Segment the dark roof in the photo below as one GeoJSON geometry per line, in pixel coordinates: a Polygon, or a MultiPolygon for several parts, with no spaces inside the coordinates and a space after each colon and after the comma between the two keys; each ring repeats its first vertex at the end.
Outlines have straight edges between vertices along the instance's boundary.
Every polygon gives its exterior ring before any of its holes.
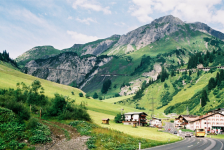
{"type": "Polygon", "coordinates": [[[109,118],[106,118],[102,119],[103,121],[107,120],[111,120],[109,118]]]}
{"type": "Polygon", "coordinates": [[[209,117],[212,116],[216,114],[220,114],[220,115],[224,116],[224,115],[218,112],[214,112],[216,113],[211,113],[213,114],[199,116],[197,119],[190,121],[193,122],[209,117]]]}
{"type": "Polygon", "coordinates": [[[128,112],[130,113],[126,113],[123,115],[127,115],[138,114],[143,114],[148,115],[144,112],[128,112]]]}

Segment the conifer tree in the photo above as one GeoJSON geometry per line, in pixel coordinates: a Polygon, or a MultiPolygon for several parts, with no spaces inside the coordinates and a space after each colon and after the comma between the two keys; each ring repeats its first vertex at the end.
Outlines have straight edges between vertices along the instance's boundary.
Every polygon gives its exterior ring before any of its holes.
{"type": "Polygon", "coordinates": [[[201,100],[201,106],[204,107],[209,100],[207,96],[207,94],[206,90],[204,90],[202,91],[201,100]]]}
{"type": "Polygon", "coordinates": [[[98,94],[95,92],[93,96],[94,99],[97,99],[98,98],[98,94]]]}

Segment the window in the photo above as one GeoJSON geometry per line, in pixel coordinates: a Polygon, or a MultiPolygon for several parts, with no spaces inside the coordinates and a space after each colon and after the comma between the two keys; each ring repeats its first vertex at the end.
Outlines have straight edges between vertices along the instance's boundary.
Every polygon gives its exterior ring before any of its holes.
{"type": "Polygon", "coordinates": [[[216,121],[219,121],[219,119],[216,119],[216,121]]]}

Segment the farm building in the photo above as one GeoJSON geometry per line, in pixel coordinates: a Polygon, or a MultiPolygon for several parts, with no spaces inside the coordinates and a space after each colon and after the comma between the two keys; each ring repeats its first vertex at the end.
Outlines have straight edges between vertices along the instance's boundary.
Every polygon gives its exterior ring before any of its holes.
{"type": "Polygon", "coordinates": [[[147,114],[144,112],[130,112],[128,113],[123,114],[125,115],[125,121],[123,121],[123,124],[126,125],[133,125],[135,122],[137,126],[143,126],[147,125],[146,118],[147,114]]]}
{"type": "Polygon", "coordinates": [[[109,124],[109,120],[111,119],[107,118],[104,118],[106,119],[102,119],[102,124],[109,124]]]}

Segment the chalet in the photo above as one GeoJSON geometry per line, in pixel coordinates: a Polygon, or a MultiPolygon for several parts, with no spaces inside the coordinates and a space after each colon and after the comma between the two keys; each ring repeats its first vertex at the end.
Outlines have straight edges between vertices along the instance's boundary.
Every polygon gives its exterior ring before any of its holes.
{"type": "Polygon", "coordinates": [[[137,126],[143,126],[147,125],[146,118],[147,114],[144,112],[130,112],[128,113],[123,114],[125,115],[125,121],[123,121],[123,124],[126,125],[133,125],[135,122],[137,126]]]}
{"type": "Polygon", "coordinates": [[[214,112],[216,113],[211,113],[204,115],[198,117],[191,121],[190,120],[187,126],[186,124],[186,128],[189,129],[194,130],[198,128],[203,128],[209,132],[212,130],[214,130],[216,132],[221,131],[219,130],[223,131],[224,129],[224,115],[218,112],[214,112]]]}
{"type": "Polygon", "coordinates": [[[177,119],[176,117],[174,123],[175,127],[179,127],[184,128],[188,123],[188,122],[193,120],[197,118],[199,116],[193,115],[180,115],[177,119]]]}
{"type": "Polygon", "coordinates": [[[161,127],[162,125],[161,119],[159,119],[154,117],[150,120],[149,124],[150,122],[150,126],[154,126],[161,127]]]}

